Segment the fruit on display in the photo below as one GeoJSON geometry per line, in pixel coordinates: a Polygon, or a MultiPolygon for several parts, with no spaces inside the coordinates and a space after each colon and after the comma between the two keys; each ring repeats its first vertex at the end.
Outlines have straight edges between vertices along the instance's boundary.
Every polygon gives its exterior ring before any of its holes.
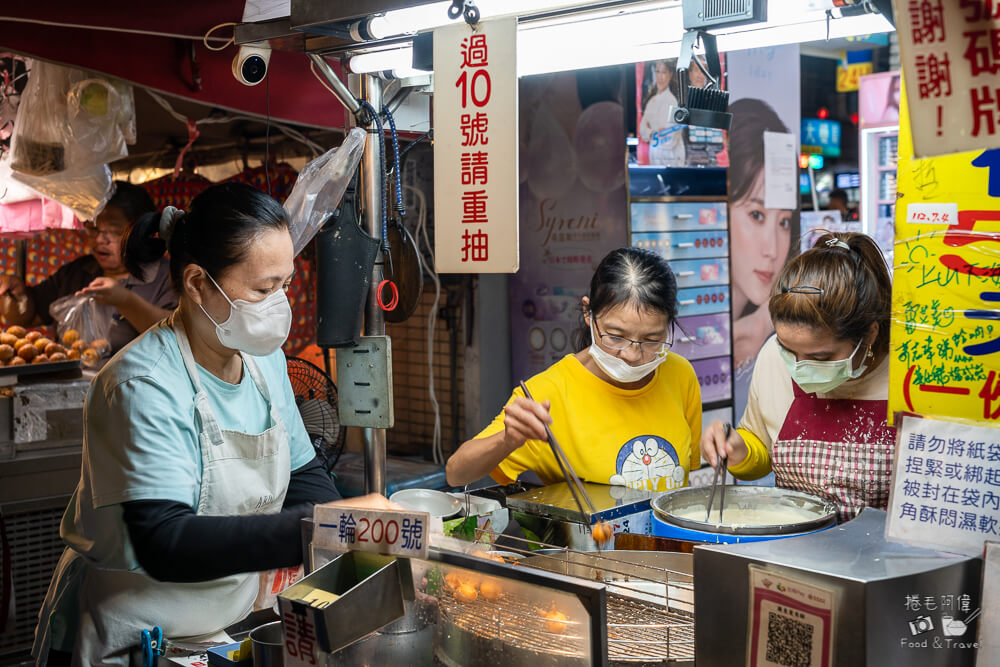
{"type": "Polygon", "coordinates": [[[101,361],[111,350],[110,343],[104,339],[89,341],[84,340],[78,331],[71,329],[66,331],[55,340],[46,337],[42,332],[14,325],[0,332],[0,366],[12,366],[61,362],[69,360],[80,360],[84,366],[93,367],[99,365],[101,361]]]}

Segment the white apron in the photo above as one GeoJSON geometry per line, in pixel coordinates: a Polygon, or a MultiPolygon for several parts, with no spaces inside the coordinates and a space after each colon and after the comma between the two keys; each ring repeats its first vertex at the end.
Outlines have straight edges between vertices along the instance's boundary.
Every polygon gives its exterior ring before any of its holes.
{"type": "MultiPolygon", "coordinates": [[[[45,665],[49,647],[66,650],[75,632],[73,665],[129,665],[129,650],[139,644],[141,629],[161,626],[165,637],[178,640],[221,630],[249,614],[258,592],[258,573],[245,573],[199,583],[157,582],[142,571],[107,570],[90,563],[69,548],[60,560],[40,613],[40,621],[33,652],[39,665],[45,665]]],[[[200,424],[200,442],[203,468],[197,516],[223,516],[278,513],[282,507],[290,477],[290,452],[288,434],[270,396],[267,384],[252,356],[242,357],[251,378],[270,408],[271,427],[257,436],[219,428],[200,382],[188,339],[179,318],[174,318],[174,329],[184,363],[195,390],[195,408],[200,424]]],[[[193,552],[199,545],[190,545],[193,552]]]]}

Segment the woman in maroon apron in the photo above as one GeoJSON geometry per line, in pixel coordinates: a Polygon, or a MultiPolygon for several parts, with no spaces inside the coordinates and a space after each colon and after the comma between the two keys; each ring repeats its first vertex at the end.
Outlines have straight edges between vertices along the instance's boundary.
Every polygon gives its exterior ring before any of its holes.
{"type": "Polygon", "coordinates": [[[726,456],[729,471],[739,479],[757,479],[774,470],[777,486],[814,494],[835,503],[840,521],[850,520],[866,506],[886,509],[896,431],[887,425],[889,323],[891,304],[891,279],[880,249],[870,237],[855,233],[823,234],[814,247],[788,263],[781,273],[768,303],[776,335],[765,343],[755,364],[746,410],[739,425],[726,440],[724,425],[717,421],[704,432],[701,443],[703,454],[714,465],[719,454],[726,456]]]}

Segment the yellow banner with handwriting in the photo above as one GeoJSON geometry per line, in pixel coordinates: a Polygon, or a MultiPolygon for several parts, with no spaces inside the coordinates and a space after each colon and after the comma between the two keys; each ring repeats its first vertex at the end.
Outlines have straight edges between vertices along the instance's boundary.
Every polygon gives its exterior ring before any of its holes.
{"type": "Polygon", "coordinates": [[[894,261],[893,318],[891,327],[889,417],[899,410],[938,416],[958,417],[993,422],[1000,420],[1000,215],[1000,150],[967,152],[925,159],[915,159],[904,85],[900,121],[894,261]]]}

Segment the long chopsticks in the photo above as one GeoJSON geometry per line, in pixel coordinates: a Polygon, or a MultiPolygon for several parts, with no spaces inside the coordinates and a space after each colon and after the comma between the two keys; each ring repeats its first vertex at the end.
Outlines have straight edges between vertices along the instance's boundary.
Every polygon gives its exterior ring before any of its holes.
{"type": "MultiPolygon", "coordinates": [[[[571,492],[585,524],[590,524],[590,516],[584,508],[583,500],[590,509],[590,514],[595,514],[597,511],[586,490],[552,432],[548,424],[544,424],[545,430],[550,447],[571,492]]],[[[534,400],[524,381],[520,381],[520,386],[526,398],[530,400],[534,400]]]]}
{"type": "MultiPolygon", "coordinates": [[[[719,479],[721,474],[721,488],[719,523],[722,523],[722,516],[724,509],[724,505],[726,489],[725,465],[727,458],[723,456],[719,456],[715,469],[715,473],[713,477],[711,497],[706,512],[706,516],[705,523],[709,522],[712,507],[718,486],[719,479]]],[[[731,434],[731,425],[727,422],[724,426],[726,442],[731,434]]]]}

